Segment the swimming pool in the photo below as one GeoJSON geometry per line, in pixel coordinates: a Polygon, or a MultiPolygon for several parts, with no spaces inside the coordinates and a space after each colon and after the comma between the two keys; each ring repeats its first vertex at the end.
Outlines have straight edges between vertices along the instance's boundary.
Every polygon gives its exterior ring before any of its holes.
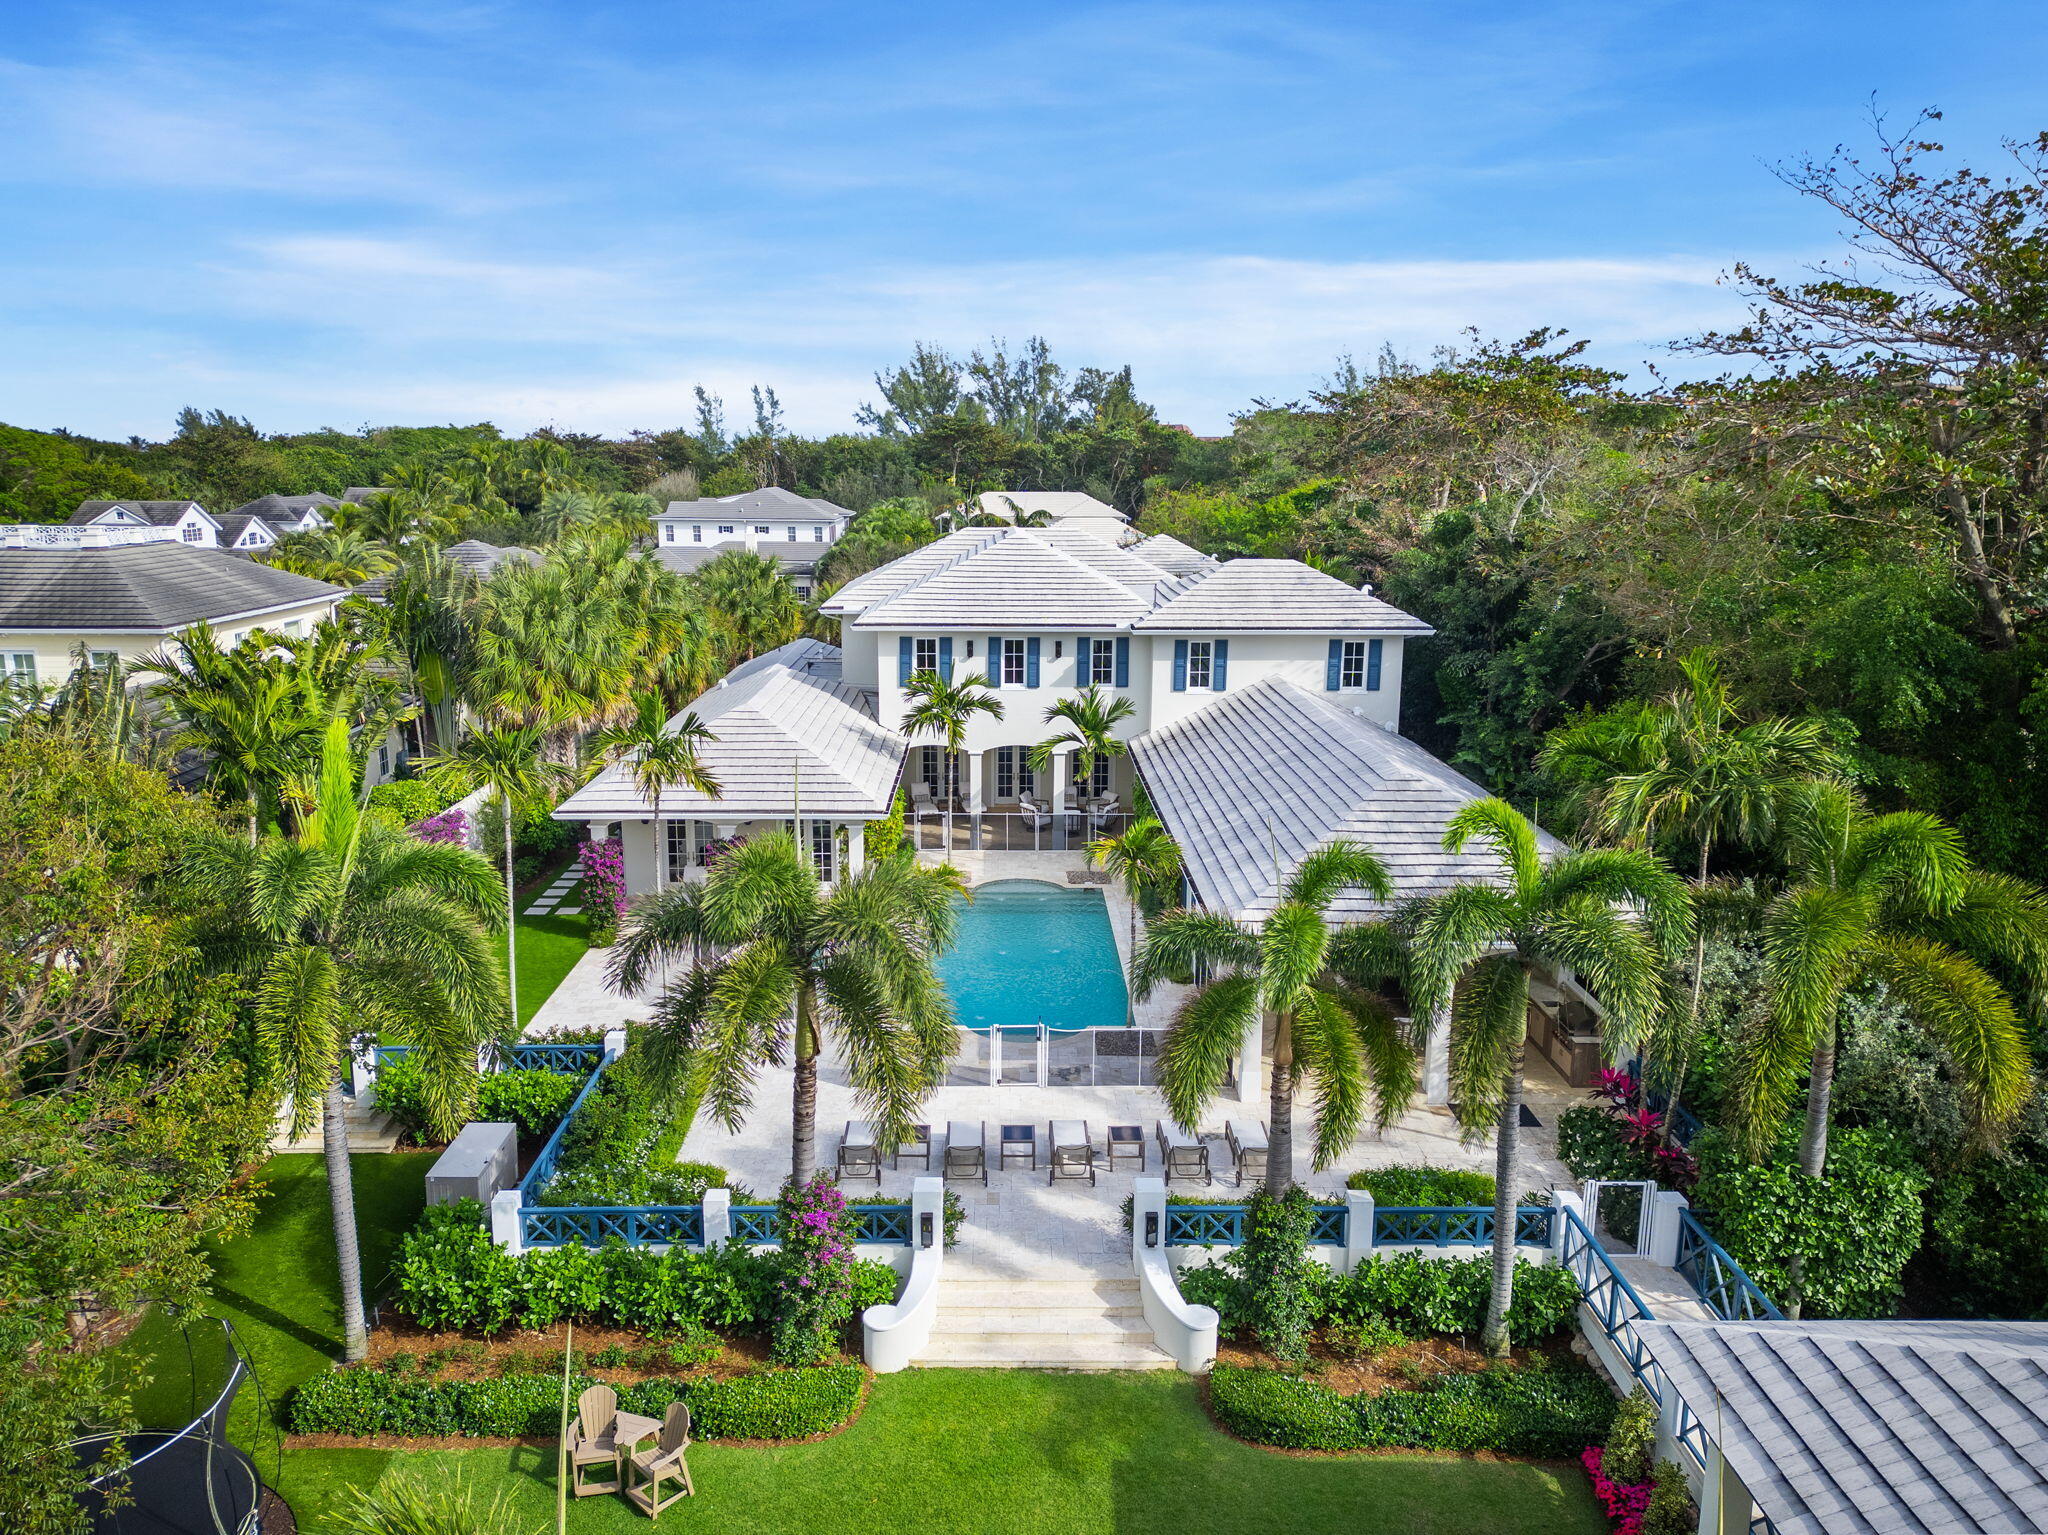
{"type": "Polygon", "coordinates": [[[1067,888],[1030,880],[993,881],[976,889],[971,901],[962,902],[956,943],[935,966],[954,1004],[958,1024],[973,1029],[1025,1027],[1042,1024],[1050,1028],[1121,1027],[1128,1020],[1128,995],[1103,892],[1094,888],[1067,888]]]}

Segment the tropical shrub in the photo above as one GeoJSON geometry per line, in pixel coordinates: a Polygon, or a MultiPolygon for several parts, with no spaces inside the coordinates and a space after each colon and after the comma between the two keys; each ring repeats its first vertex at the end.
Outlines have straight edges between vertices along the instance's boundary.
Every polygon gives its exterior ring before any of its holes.
{"type": "MultiPolygon", "coordinates": [[[[536,1372],[482,1380],[448,1381],[402,1377],[365,1367],[318,1374],[295,1389],[286,1403],[286,1421],[289,1432],[382,1436],[453,1436],[508,1437],[551,1436],[558,1431],[562,1386],[560,1375],[536,1372]]],[[[762,1369],[731,1378],[657,1379],[617,1388],[621,1409],[657,1418],[677,1399],[690,1406],[694,1434],[701,1439],[789,1439],[810,1437],[842,1425],[858,1407],[864,1376],[858,1365],[835,1365],[809,1369],[762,1369]]],[[[598,1382],[583,1376],[571,1380],[572,1395],[598,1382]]]]}
{"type": "Polygon", "coordinates": [[[627,908],[622,845],[616,838],[584,843],[580,851],[581,885],[581,903],[587,920],[589,941],[593,946],[606,947],[616,938],[619,923],[627,908]]]}
{"type": "Polygon", "coordinates": [[[459,808],[452,808],[414,822],[409,829],[415,837],[425,842],[465,845],[471,844],[473,832],[472,822],[467,812],[459,808]]]}
{"type": "Polygon", "coordinates": [[[1559,1457],[1573,1454],[1605,1433],[1615,1408],[1611,1393],[1593,1373],[1579,1366],[1514,1367],[1440,1376],[1426,1385],[1346,1398],[1317,1383],[1276,1370],[1217,1365],[1209,1377],[1209,1403],[1221,1424],[1244,1439],[1285,1448],[1316,1450],[1399,1448],[1495,1452],[1520,1456],[1559,1457]]]}
{"type": "MultiPolygon", "coordinates": [[[[1483,1327],[1490,1294],[1492,1266],[1490,1256],[1444,1260],[1411,1253],[1371,1257],[1346,1276],[1333,1276],[1324,1293],[1324,1325],[1349,1332],[1377,1318],[1411,1333],[1476,1337],[1483,1327]]],[[[1517,1259],[1508,1321],[1513,1339],[1531,1345],[1559,1335],[1569,1328],[1581,1294],[1576,1279],[1563,1267],[1533,1265],[1517,1259]]]]}
{"type": "Polygon", "coordinates": [[[1667,1459],[1657,1462],[1651,1493],[1641,1523],[1642,1535],[1691,1535],[1698,1529],[1698,1512],[1692,1500],[1684,1473],[1676,1462],[1667,1459]]]}
{"type": "Polygon", "coordinates": [[[1290,1364],[1306,1360],[1308,1335],[1317,1318],[1323,1268],[1307,1256],[1308,1241],[1315,1217],[1312,1202],[1302,1189],[1293,1186],[1278,1200],[1262,1188],[1253,1194],[1247,1212],[1244,1242],[1224,1259],[1224,1266],[1243,1282],[1243,1324],[1272,1357],[1290,1364]]]}
{"type": "Polygon", "coordinates": [[[351,1501],[340,1511],[333,1526],[337,1535],[499,1535],[518,1528],[511,1505],[511,1490],[503,1486],[488,1498],[464,1476],[426,1475],[400,1472],[380,1479],[372,1486],[358,1485],[350,1489],[351,1501]]]}
{"type": "Polygon", "coordinates": [[[386,812],[396,825],[410,825],[442,811],[450,802],[448,793],[424,779],[402,779],[379,784],[370,790],[367,802],[372,809],[386,812]]]}
{"type": "MultiPolygon", "coordinates": [[[[513,1122],[528,1137],[545,1136],[553,1130],[584,1083],[582,1076],[541,1070],[515,1070],[489,1074],[479,1079],[472,1119],[481,1122],[513,1122]]],[[[430,1120],[425,1101],[425,1075],[411,1056],[401,1056],[379,1067],[374,1088],[377,1109],[395,1120],[408,1138],[418,1144],[427,1138],[430,1120]]]]}
{"type": "Polygon", "coordinates": [[[1936,1181],[1926,1193],[1926,1243],[1913,1264],[1911,1279],[1916,1293],[1940,1297],[1944,1312],[1969,1316],[2041,1319],[2048,1314],[2048,1175],[2035,1160],[1991,1159],[1936,1181]]]}
{"type": "Polygon", "coordinates": [[[1583,1450],[1579,1458],[1591,1481],[1594,1493],[1614,1528],[1615,1535],[1641,1535],[1644,1514],[1655,1489],[1652,1483],[1642,1480],[1628,1481],[1613,1475],[1608,1452],[1596,1444],[1583,1450]]]}
{"type": "MultiPolygon", "coordinates": [[[[1346,1188],[1370,1192],[1376,1205],[1390,1207],[1451,1207],[1492,1206],[1495,1196],[1495,1179],[1488,1173],[1413,1165],[1364,1169],[1347,1178],[1346,1188]]],[[[1541,1195],[1533,1195],[1523,1200],[1540,1199],[1541,1195]]]]}
{"type": "Polygon", "coordinates": [[[1604,1448],[1604,1471],[1614,1481],[1633,1485],[1647,1482],[1650,1478],[1659,1414],[1657,1406],[1644,1388],[1638,1385],[1617,1409],[1604,1448]]]}
{"type": "Polygon", "coordinates": [[[1922,1194],[1929,1180],[1895,1139],[1879,1131],[1839,1129],[1831,1136],[1825,1177],[1809,1178],[1798,1173],[1789,1136],[1764,1166],[1748,1163],[1718,1131],[1701,1136],[1702,1173],[1694,1197],[1704,1225],[1767,1294],[1782,1305],[1797,1292],[1805,1317],[1883,1317],[1896,1312],[1903,1290],[1902,1274],[1924,1237],[1922,1194]]]}
{"type": "Polygon", "coordinates": [[[787,1365],[816,1365],[837,1352],[844,1327],[854,1313],[855,1221],[845,1198],[828,1174],[820,1172],[805,1183],[786,1186],[779,1201],[782,1263],[772,1349],[774,1361],[787,1365]]]}

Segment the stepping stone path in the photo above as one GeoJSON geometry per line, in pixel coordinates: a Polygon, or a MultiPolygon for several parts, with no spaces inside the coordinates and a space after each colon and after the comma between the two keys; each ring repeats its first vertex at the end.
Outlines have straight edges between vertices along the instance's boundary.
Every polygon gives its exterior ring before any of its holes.
{"type": "Polygon", "coordinates": [[[581,872],[573,866],[563,871],[541,895],[537,896],[524,913],[529,916],[558,915],[573,915],[581,912],[580,905],[558,907],[558,903],[570,897],[580,884],[581,872]]]}

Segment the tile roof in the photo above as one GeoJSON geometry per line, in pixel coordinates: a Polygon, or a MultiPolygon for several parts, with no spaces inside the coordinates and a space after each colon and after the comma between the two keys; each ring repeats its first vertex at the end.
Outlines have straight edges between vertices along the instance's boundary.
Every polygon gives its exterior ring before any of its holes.
{"type": "Polygon", "coordinates": [[[245,512],[224,513],[218,520],[219,528],[219,541],[222,548],[232,548],[249,528],[250,524],[255,523],[275,541],[281,531],[261,516],[245,512]]]}
{"type": "MultiPolygon", "coordinates": [[[[1445,825],[1460,806],[1489,793],[1405,738],[1288,682],[1269,677],[1241,691],[1228,692],[1195,714],[1133,739],[1131,751],[1161,817],[1182,847],[1190,877],[1210,909],[1244,920],[1261,920],[1277,905],[1275,870],[1288,871],[1311,849],[1341,837],[1364,843],[1388,865],[1396,900],[1498,877],[1498,865],[1487,853],[1450,854],[1440,846],[1445,825]]],[[[1361,921],[1383,914],[1379,905],[1360,893],[1339,897],[1331,909],[1339,921],[1361,921]]],[[[1545,853],[1562,852],[1562,844],[1541,833],[1545,853]]]]}
{"type": "Polygon", "coordinates": [[[1143,539],[1131,548],[1130,552],[1176,576],[1186,576],[1217,562],[1212,557],[1168,535],[1157,534],[1143,539]]]}
{"type": "MultiPolygon", "coordinates": [[[[701,747],[699,758],[723,789],[718,799],[678,786],[661,795],[661,815],[721,821],[792,815],[799,798],[804,815],[876,818],[889,812],[906,746],[905,738],[877,723],[869,695],[840,681],[778,663],[751,670],[743,667],[688,705],[717,738],[701,747]]],[[[558,820],[591,820],[651,817],[653,805],[633,781],[629,765],[614,763],[561,803],[553,813],[558,820]]]]}
{"type": "Polygon", "coordinates": [[[169,632],[206,620],[221,620],[285,606],[347,596],[343,589],[227,553],[174,542],[101,549],[51,550],[0,550],[0,629],[63,632],[169,632]]]}
{"type": "MultiPolygon", "coordinates": [[[[734,667],[724,678],[728,686],[771,666],[783,666],[817,680],[839,682],[842,676],[842,653],[840,648],[814,638],[802,637],[753,658],[734,667]]],[[[869,714],[874,712],[871,701],[867,706],[869,714]]]]}
{"type": "Polygon", "coordinates": [[[2048,1530],[2048,1322],[1762,1322],[1637,1322],[1636,1330],[1672,1384],[1712,1437],[1778,1535],[1835,1535],[1839,1532],[2001,1532],[2048,1530]]]}
{"type": "MultiPolygon", "coordinates": [[[[124,508],[156,526],[171,526],[180,521],[188,510],[199,504],[187,499],[172,500],[90,500],[82,502],[77,510],[67,520],[67,525],[78,526],[90,525],[115,507],[124,508]]],[[[202,517],[219,525],[203,507],[199,507],[202,517]]]]}
{"type": "Polygon", "coordinates": [[[1292,559],[1235,559],[1193,573],[1161,605],[1134,626],[1140,631],[1205,632],[1292,630],[1314,632],[1370,630],[1388,634],[1423,636],[1434,632],[1430,626],[1375,597],[1292,559]]]}
{"type": "Polygon", "coordinates": [[[826,500],[804,497],[782,487],[765,487],[725,497],[671,501],[658,517],[691,520],[732,520],[752,517],[812,520],[823,518],[843,522],[854,515],[848,510],[826,500]]]}
{"type": "MultiPolygon", "coordinates": [[[[1023,624],[1059,628],[1115,629],[1125,626],[1151,608],[1150,583],[1142,595],[1079,557],[1068,547],[1057,547],[1034,530],[994,530],[999,536],[868,608],[855,620],[856,626],[897,628],[985,626],[996,630],[1023,624]]],[[[1105,545],[1104,555],[1122,555],[1105,545]]]]}
{"type": "Polygon", "coordinates": [[[978,500],[982,514],[1008,518],[1043,510],[1058,519],[1114,521],[1128,525],[1128,515],[1088,494],[1079,492],[1005,490],[982,492],[978,500]]]}
{"type": "Polygon", "coordinates": [[[372,496],[386,493],[394,488],[382,486],[354,486],[345,488],[341,500],[346,503],[361,504],[372,496]]]}

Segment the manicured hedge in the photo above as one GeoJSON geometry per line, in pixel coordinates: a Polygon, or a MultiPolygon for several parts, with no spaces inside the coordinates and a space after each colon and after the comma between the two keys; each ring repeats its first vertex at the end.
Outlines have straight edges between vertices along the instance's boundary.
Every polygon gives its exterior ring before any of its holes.
{"type": "MultiPolygon", "coordinates": [[[[1313,1326],[1350,1333],[1369,1323],[1384,1323],[1410,1336],[1435,1335],[1476,1337],[1483,1327],[1491,1286],[1491,1255],[1449,1260],[1404,1253],[1373,1256],[1346,1277],[1318,1267],[1307,1272],[1313,1326]]],[[[1576,1280],[1566,1268],[1536,1265],[1517,1259],[1508,1324],[1514,1341],[1523,1344],[1545,1341],[1569,1329],[1580,1294],[1576,1280]]],[[[1223,1336],[1238,1336],[1251,1326],[1251,1282],[1221,1266],[1208,1265],[1182,1270],[1177,1278],[1183,1299],[1217,1309],[1223,1336]]]]}
{"type": "Polygon", "coordinates": [[[1440,1378],[1416,1389],[1345,1398],[1317,1383],[1274,1370],[1217,1365],[1209,1378],[1210,1407],[1225,1428],[1245,1439],[1282,1448],[1317,1450],[1396,1448],[1465,1451],[1483,1450],[1549,1459],[1571,1456],[1604,1437],[1617,1405],[1605,1385],[1589,1371],[1576,1366],[1502,1368],[1440,1378]]]}
{"type": "MultiPolygon", "coordinates": [[[[512,1122],[528,1137],[544,1137],[555,1128],[586,1080],[582,1075],[535,1069],[521,1069],[488,1074],[479,1079],[476,1104],[470,1117],[479,1122],[512,1122]]],[[[422,1143],[431,1138],[423,1070],[411,1057],[399,1057],[379,1067],[375,1087],[376,1109],[395,1120],[411,1140],[422,1143]]]]}
{"type": "Polygon", "coordinates": [[[1346,1188],[1370,1192],[1377,1205],[1389,1207],[1451,1207],[1492,1206],[1496,1188],[1494,1176],[1483,1172],[1447,1169],[1416,1165],[1403,1165],[1368,1169],[1353,1173],[1347,1180],[1346,1188]]]}
{"type": "MultiPolygon", "coordinates": [[[[436,1381],[397,1377],[361,1366],[314,1377],[293,1390],[287,1402],[286,1427],[294,1434],[328,1433],[367,1436],[436,1436],[515,1437],[553,1436],[559,1430],[562,1393],[560,1376],[529,1373],[476,1381],[436,1381]]],[[[672,1401],[683,1400],[691,1409],[694,1436],[705,1439],[798,1439],[829,1431],[849,1419],[859,1403],[863,1371],[849,1364],[803,1369],[766,1369],[727,1379],[649,1380],[618,1390],[621,1409],[658,1418],[672,1401]]],[[[581,1376],[570,1381],[572,1398],[597,1381],[581,1376]]]]}

